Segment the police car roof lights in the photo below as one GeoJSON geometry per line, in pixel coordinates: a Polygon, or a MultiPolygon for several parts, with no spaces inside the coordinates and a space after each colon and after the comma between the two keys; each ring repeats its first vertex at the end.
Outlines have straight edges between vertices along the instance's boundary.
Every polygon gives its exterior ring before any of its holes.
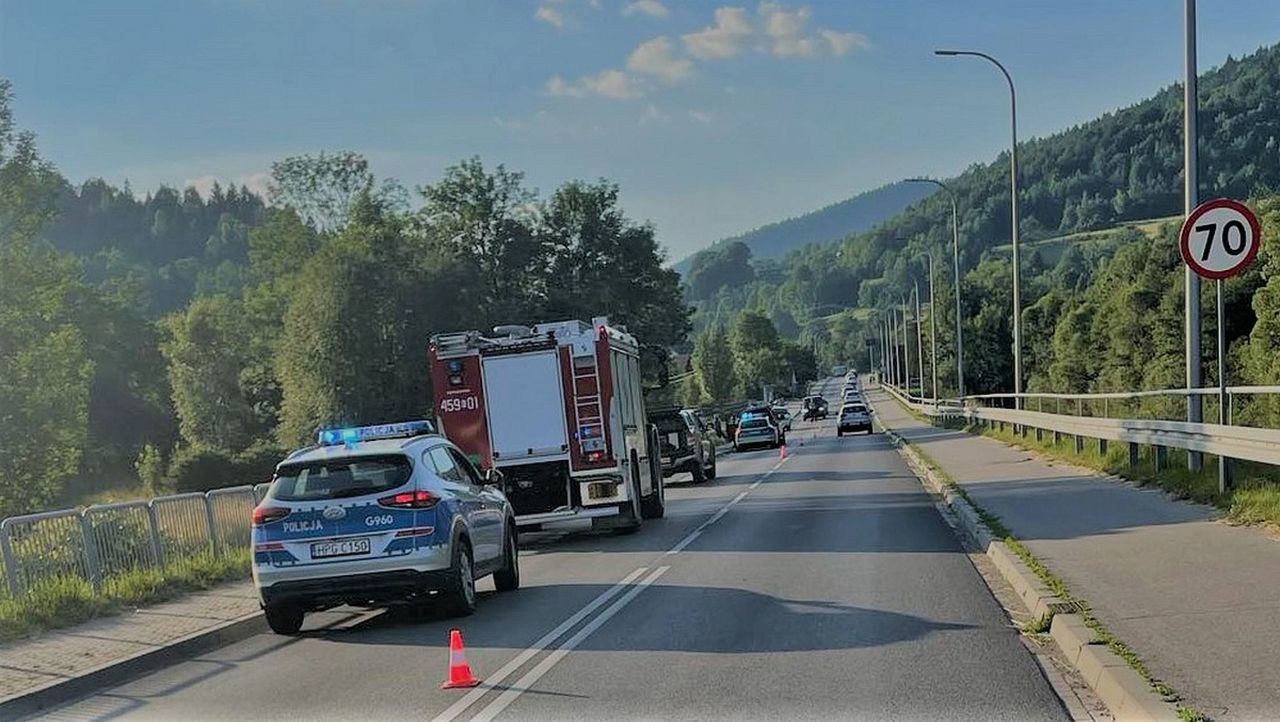
{"type": "Polygon", "coordinates": [[[366,440],[405,438],[434,433],[435,429],[431,422],[426,420],[412,421],[368,426],[327,429],[318,432],[318,445],[329,446],[341,444],[350,446],[366,440]]]}

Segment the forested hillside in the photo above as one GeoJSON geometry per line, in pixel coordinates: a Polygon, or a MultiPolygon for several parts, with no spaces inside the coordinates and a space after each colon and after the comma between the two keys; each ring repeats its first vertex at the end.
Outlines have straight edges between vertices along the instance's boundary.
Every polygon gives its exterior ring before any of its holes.
{"type": "Polygon", "coordinates": [[[216,189],[208,196],[162,188],[141,198],[97,180],[74,187],[40,156],[34,135],[17,130],[10,111],[10,87],[0,78],[0,516],[82,501],[93,492],[144,484],[152,491],[190,490],[265,480],[286,449],[311,440],[317,426],[402,420],[432,414],[425,350],[431,333],[604,314],[643,338],[642,363],[655,385],[666,375],[667,349],[686,340],[689,312],[651,227],[626,218],[615,184],[568,181],[544,198],[528,189],[521,174],[471,158],[449,167],[411,199],[399,183],[374,178],[363,158],[349,152],[285,158],[271,168],[277,202],[269,206],[243,189],[216,189]]]}
{"type": "MultiPolygon", "coordinates": [[[[1026,370],[1031,387],[1064,391],[1176,386],[1181,380],[1181,266],[1173,240],[1177,223],[1142,223],[1182,213],[1182,100],[1180,87],[1172,86],[1143,101],[1090,122],[1020,146],[1022,237],[1025,244],[1023,287],[1026,370]],[[1106,243],[1059,243],[1049,260],[1035,253],[1035,240],[1110,227],[1106,243]]],[[[870,231],[791,252],[782,262],[754,259],[748,248],[729,245],[703,255],[685,290],[696,309],[696,330],[727,326],[746,308],[765,313],[782,333],[822,347],[824,363],[850,360],[867,365],[866,343],[874,336],[875,313],[910,296],[913,278],[925,282],[925,254],[933,253],[938,261],[939,344],[944,383],[954,389],[953,320],[944,310],[952,308],[950,203],[938,192],[870,231]]],[[[1203,74],[1200,84],[1200,196],[1252,199],[1271,221],[1264,228],[1269,245],[1275,240],[1275,203],[1270,190],[1280,186],[1280,48],[1272,46],[1203,74]]],[[[959,204],[963,300],[969,391],[1003,391],[1012,388],[1008,157],[1004,155],[948,180],[959,204]]],[[[1275,268],[1260,261],[1252,272],[1229,283],[1228,328],[1236,377],[1262,383],[1280,381],[1260,358],[1278,343],[1264,317],[1274,302],[1261,290],[1275,268]]],[[[1212,313],[1206,313],[1206,339],[1211,339],[1212,313]]],[[[1211,341],[1206,341],[1206,362],[1215,357],[1211,341]]]]}
{"type": "MultiPolygon", "coordinates": [[[[911,204],[929,195],[934,189],[927,185],[899,182],[868,191],[800,216],[769,224],[742,234],[720,240],[707,250],[715,250],[727,245],[742,243],[758,258],[782,258],[789,252],[809,244],[832,242],[853,233],[863,232],[899,213],[911,204]]],[[[674,268],[683,274],[687,274],[701,252],[674,264],[674,268]]]]}

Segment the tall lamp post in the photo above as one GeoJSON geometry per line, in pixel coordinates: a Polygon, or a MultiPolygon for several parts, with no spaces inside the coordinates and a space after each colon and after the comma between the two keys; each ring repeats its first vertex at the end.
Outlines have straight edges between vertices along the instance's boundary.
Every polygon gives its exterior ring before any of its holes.
{"type": "Polygon", "coordinates": [[[1011,138],[1010,161],[1011,187],[1011,236],[1013,251],[1013,329],[1015,389],[1015,408],[1021,408],[1022,400],[1020,395],[1022,391],[1021,333],[1019,214],[1017,159],[1017,133],[1016,92],[1011,76],[1003,65],[990,55],[976,51],[936,49],[935,55],[946,56],[969,56],[981,58],[995,65],[1004,76],[1008,84],[1010,97],[1011,138]]]}
{"type": "MultiPolygon", "coordinates": [[[[953,261],[955,301],[956,372],[957,376],[957,397],[964,397],[963,354],[963,339],[961,311],[961,285],[957,202],[953,191],[943,182],[929,178],[908,178],[906,182],[919,183],[928,183],[938,186],[948,195],[951,204],[953,239],[953,261]]],[[[932,309],[933,299],[933,292],[931,287],[930,303],[932,309]]],[[[933,274],[931,269],[930,275],[931,283],[933,274]]],[[[931,323],[934,316],[931,312],[931,323]]],[[[935,399],[937,393],[935,388],[935,399]]]]}
{"type": "Polygon", "coordinates": [[[917,342],[917,357],[919,373],[919,380],[921,392],[919,396],[923,397],[925,381],[924,368],[923,344],[922,321],[919,286],[918,279],[913,279],[914,291],[914,308],[917,342]]]}
{"type": "Polygon", "coordinates": [[[905,294],[900,297],[900,305],[902,309],[901,318],[901,334],[903,354],[903,377],[905,392],[909,398],[911,394],[911,371],[909,341],[910,337],[909,332],[909,323],[910,305],[907,300],[908,296],[905,294]]]}
{"type": "MultiPolygon", "coordinates": [[[[930,311],[931,345],[932,397],[936,405],[938,397],[937,338],[936,313],[934,279],[934,261],[932,253],[920,254],[928,260],[929,288],[929,295],[928,306],[930,311]]],[[[923,384],[923,377],[921,383],[923,384]]]]}

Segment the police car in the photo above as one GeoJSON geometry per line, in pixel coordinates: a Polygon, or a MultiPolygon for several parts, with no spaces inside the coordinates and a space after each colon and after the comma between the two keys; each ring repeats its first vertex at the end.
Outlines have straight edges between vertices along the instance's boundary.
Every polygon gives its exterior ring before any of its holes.
{"type": "Polygon", "coordinates": [[[498,591],[516,590],[520,581],[514,513],[507,499],[452,443],[434,433],[429,421],[320,431],[317,445],[295,451],[279,464],[269,490],[252,516],[253,576],[269,626],[279,634],[297,633],[307,612],[344,604],[375,607],[398,601],[438,598],[457,616],[469,615],[476,606],[476,580],[491,573],[498,591]]]}

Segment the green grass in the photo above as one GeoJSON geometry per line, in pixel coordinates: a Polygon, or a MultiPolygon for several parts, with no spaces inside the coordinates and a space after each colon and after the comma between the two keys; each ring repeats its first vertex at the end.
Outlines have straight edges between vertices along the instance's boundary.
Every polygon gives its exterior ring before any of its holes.
{"type": "MultiPolygon", "coordinates": [[[[1064,601],[1079,603],[1084,609],[1082,616],[1085,622],[1093,631],[1097,642],[1105,644],[1126,662],[1148,682],[1154,691],[1167,701],[1176,704],[1180,718],[1186,722],[1202,722],[1208,720],[1207,716],[1194,708],[1180,704],[1180,697],[1174,689],[1153,676],[1139,656],[1105,627],[1093,614],[1087,601],[1073,594],[1065,581],[1053,573],[1020,542],[996,515],[991,514],[973,500],[964,487],[956,482],[931,456],[918,445],[908,441],[902,440],[929,466],[935,477],[967,501],[993,536],[1003,541],[1054,594],[1064,601]]],[[[1048,616],[1025,625],[1023,632],[1031,634],[1042,634],[1048,631],[1052,618],[1048,616]]]]}
{"type": "Polygon", "coordinates": [[[1043,440],[1037,441],[1030,430],[1026,439],[1014,434],[1010,427],[1003,430],[972,426],[965,429],[972,433],[979,433],[1024,448],[1040,452],[1049,457],[1118,476],[1142,485],[1161,488],[1179,498],[1213,506],[1223,510],[1227,520],[1234,523],[1280,525],[1280,471],[1270,466],[1237,460],[1232,462],[1236,485],[1223,494],[1218,491],[1217,458],[1206,454],[1201,472],[1192,472],[1186,468],[1186,451],[1171,449],[1168,454],[1168,467],[1157,471],[1154,450],[1149,447],[1142,448],[1137,466],[1130,466],[1127,444],[1111,443],[1105,456],[1099,452],[1097,440],[1087,439],[1083,452],[1076,452],[1073,437],[1063,434],[1060,443],[1054,444],[1051,432],[1045,432],[1043,440]]]}
{"type": "Polygon", "coordinates": [[[156,603],[177,597],[186,592],[208,589],[227,580],[247,578],[249,572],[250,560],[247,551],[217,558],[207,554],[175,562],[162,571],[154,569],[136,570],[115,576],[105,581],[101,592],[96,594],[89,583],[77,577],[61,577],[35,585],[19,598],[0,598],[0,643],[33,635],[42,631],[70,626],[99,617],[121,612],[128,608],[156,603]]]}

